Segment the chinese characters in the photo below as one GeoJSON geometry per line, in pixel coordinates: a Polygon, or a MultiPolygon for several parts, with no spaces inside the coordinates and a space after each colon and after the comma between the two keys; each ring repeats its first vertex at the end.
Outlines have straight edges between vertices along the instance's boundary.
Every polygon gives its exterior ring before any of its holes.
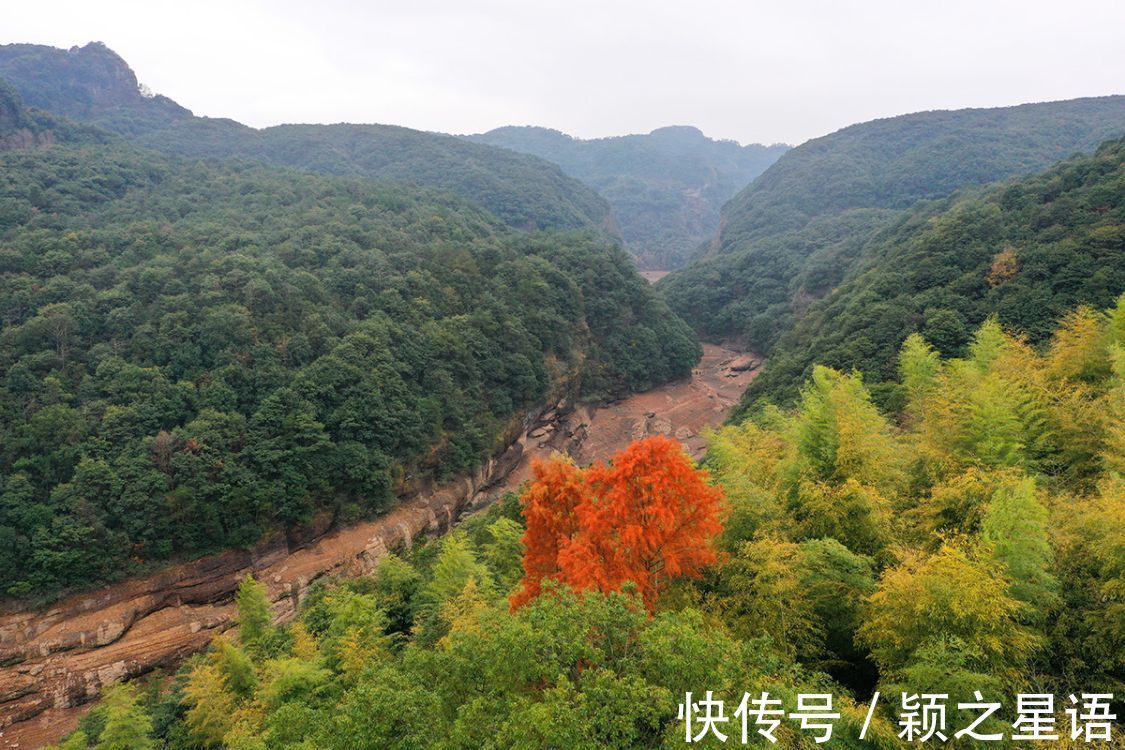
{"type": "MultiPolygon", "coordinates": [[[[1109,693],[1070,694],[1058,702],[1053,694],[1020,694],[1016,696],[1014,721],[1004,718],[1002,701],[985,699],[981,691],[975,691],[972,700],[950,702],[950,695],[942,693],[901,693],[895,718],[898,737],[907,742],[947,742],[953,740],[1044,742],[1057,741],[1064,732],[1072,740],[1087,742],[1111,741],[1116,715],[1111,709],[1114,696],[1109,693]]],[[[785,720],[819,744],[828,742],[841,715],[834,707],[832,694],[798,694],[793,710],[786,710],[783,700],[764,691],[756,695],[744,693],[736,708],[728,715],[725,701],[708,691],[698,700],[689,691],[679,706],[678,719],[683,722],[685,743],[699,743],[709,738],[746,744],[759,735],[775,745],[778,741],[777,732],[785,720]]],[[[859,738],[865,739],[881,693],[875,692],[868,707],[859,738]]]]}

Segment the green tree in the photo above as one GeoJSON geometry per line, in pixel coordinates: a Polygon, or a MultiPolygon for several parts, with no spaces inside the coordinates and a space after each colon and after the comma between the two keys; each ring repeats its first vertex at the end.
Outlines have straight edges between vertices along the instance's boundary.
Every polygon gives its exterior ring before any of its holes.
{"type": "Polygon", "coordinates": [[[371,595],[355,593],[346,589],[338,589],[329,593],[324,600],[329,618],[329,624],[321,639],[321,647],[327,664],[330,668],[354,676],[369,663],[388,659],[391,639],[386,633],[389,623],[385,612],[379,607],[377,598],[371,595]]]}
{"type": "Polygon", "coordinates": [[[254,663],[247,654],[224,637],[219,637],[212,642],[210,656],[222,674],[226,687],[239,699],[249,698],[254,692],[257,682],[254,663]]]}
{"type": "Polygon", "coordinates": [[[939,355],[918,333],[914,333],[906,338],[899,355],[899,365],[902,382],[913,399],[917,399],[933,386],[935,379],[941,368],[939,355]]]}
{"type": "Polygon", "coordinates": [[[265,585],[256,580],[249,574],[242,579],[236,594],[236,602],[238,610],[238,618],[239,634],[242,641],[248,648],[260,648],[264,639],[271,633],[272,615],[265,585]]]}
{"type": "Polygon", "coordinates": [[[486,528],[488,539],[481,548],[481,557],[489,569],[501,592],[510,591],[519,583],[523,575],[523,565],[524,545],[522,539],[524,531],[521,525],[508,518],[499,518],[486,528]]]}
{"type": "Polygon", "coordinates": [[[800,594],[809,604],[818,622],[822,623],[824,635],[822,655],[813,663],[850,684],[863,684],[870,676],[866,651],[858,642],[857,636],[865,598],[875,591],[875,563],[870,557],[856,554],[834,539],[817,539],[801,542],[798,566],[801,588],[800,594]]]}
{"type": "Polygon", "coordinates": [[[965,653],[974,658],[974,671],[990,675],[1010,688],[1019,686],[1029,659],[1041,644],[1040,639],[1020,623],[1021,603],[1009,594],[1006,580],[990,561],[953,544],[945,544],[935,553],[928,555],[909,554],[898,566],[884,572],[876,591],[870,596],[859,631],[860,641],[869,648],[884,680],[896,681],[926,653],[944,640],[957,639],[965,653]]]}
{"type": "Polygon", "coordinates": [[[105,722],[95,750],[146,750],[155,747],[152,737],[152,723],[144,707],[138,704],[136,693],[133,688],[127,685],[116,685],[108,691],[103,701],[105,712],[105,722]]]}
{"type": "Polygon", "coordinates": [[[1012,596],[1026,605],[1027,618],[1034,620],[1043,620],[1053,607],[1057,599],[1057,582],[1051,572],[1053,563],[1052,552],[1048,539],[1048,511],[1039,500],[1035,481],[1028,476],[1000,484],[992,497],[981,521],[981,536],[990,545],[993,556],[1003,565],[1010,583],[1009,590],[1012,596]]]}
{"type": "Polygon", "coordinates": [[[44,750],[86,750],[89,745],[87,735],[82,730],[76,730],[66,737],[63,741],[56,745],[49,745],[44,747],[44,750]]]}
{"type": "Polygon", "coordinates": [[[407,634],[414,621],[419,594],[423,585],[423,579],[420,573],[411,565],[393,553],[387,555],[380,561],[373,574],[374,592],[379,605],[387,614],[389,632],[407,634]]]}
{"type": "Polygon", "coordinates": [[[791,657],[814,658],[822,656],[826,624],[817,617],[812,601],[806,596],[801,568],[801,550],[798,544],[777,538],[763,537],[740,545],[736,554],[718,570],[718,586],[713,598],[713,606],[734,635],[743,639],[767,636],[779,651],[791,657]]]}
{"type": "Polygon", "coordinates": [[[811,381],[802,393],[802,399],[793,426],[797,457],[792,470],[815,481],[838,483],[851,479],[870,487],[884,490],[893,489],[901,478],[900,452],[889,424],[873,404],[858,375],[844,375],[828,368],[818,366],[814,369],[811,381]]]}
{"type": "Polygon", "coordinates": [[[438,554],[433,566],[431,579],[423,591],[425,605],[432,607],[438,606],[450,600],[461,593],[470,581],[474,581],[480,590],[489,591],[493,586],[491,576],[487,568],[479,562],[466,536],[462,533],[454,532],[445,537],[440,544],[438,554]]]}
{"type": "Polygon", "coordinates": [[[1104,481],[1092,496],[1052,508],[1052,540],[1061,601],[1056,619],[1051,623],[1051,646],[1048,652],[1053,673],[1059,675],[1063,684],[1091,684],[1101,690],[1116,691],[1122,688],[1122,673],[1125,668],[1125,606],[1122,595],[1125,584],[1125,483],[1118,475],[1104,481]]]}
{"type": "Polygon", "coordinates": [[[1107,425],[1104,440],[1104,447],[1101,454],[1106,469],[1120,477],[1125,477],[1125,344],[1115,344],[1111,350],[1113,377],[1107,397],[1107,425]]]}

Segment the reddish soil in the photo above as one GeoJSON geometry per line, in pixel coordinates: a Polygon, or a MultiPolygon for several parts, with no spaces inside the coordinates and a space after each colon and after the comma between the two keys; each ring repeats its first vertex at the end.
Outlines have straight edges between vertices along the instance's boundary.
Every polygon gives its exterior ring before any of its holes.
{"type": "Polygon", "coordinates": [[[532,458],[546,458],[555,452],[569,454],[581,465],[607,459],[634,440],[656,434],[664,434],[680,440],[695,458],[701,457],[706,447],[706,431],[722,424],[759,369],[732,370],[730,365],[745,366],[746,357],[742,352],[712,344],[703,344],[704,354],[690,379],[662,386],[600,408],[581,406],[557,420],[557,425],[549,434],[533,438],[525,435],[521,462],[492,492],[516,491],[531,475],[530,464],[532,458]]]}
{"type": "MultiPolygon", "coordinates": [[[[276,620],[289,620],[313,581],[323,576],[354,576],[369,573],[387,551],[423,536],[441,534],[471,505],[488,501],[490,487],[519,462],[519,448],[516,444],[460,481],[416,493],[377,519],[334,530],[326,517],[298,539],[278,533],[250,550],[231,550],[61,600],[47,609],[0,611],[0,748],[25,750],[54,742],[71,730],[104,687],[158,670],[173,670],[188,656],[207,647],[213,637],[232,626],[235,613],[233,595],[241,579],[249,574],[265,583],[276,620]]],[[[527,419],[536,425],[537,413],[527,419]]]]}
{"type": "Polygon", "coordinates": [[[599,408],[581,406],[569,411],[565,399],[544,413],[532,413],[515,431],[519,436],[508,450],[457,483],[418,492],[383,517],[335,530],[327,518],[299,539],[277,536],[250,550],[233,550],[65,599],[44,610],[0,612],[0,726],[0,748],[33,748],[55,741],[70,731],[103,687],[156,670],[171,669],[233,624],[233,592],[244,575],[252,574],[267,585],[277,620],[290,619],[311,582],[322,576],[354,576],[370,572],[386,550],[421,536],[443,533],[466,510],[481,507],[503,491],[516,490],[530,476],[530,460],[561,450],[583,464],[606,459],[633,440],[658,433],[677,437],[695,457],[703,454],[706,430],[721,424],[757,372],[749,357],[735,350],[705,343],[703,358],[690,378],[599,408]]]}

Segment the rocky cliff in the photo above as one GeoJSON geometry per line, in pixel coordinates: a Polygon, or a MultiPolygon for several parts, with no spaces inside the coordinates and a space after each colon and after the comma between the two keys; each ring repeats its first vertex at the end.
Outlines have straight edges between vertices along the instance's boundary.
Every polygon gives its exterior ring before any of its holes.
{"type": "Polygon", "coordinates": [[[54,133],[31,118],[23,107],[17,94],[0,78],[0,151],[11,150],[25,150],[52,145],[54,141],[54,133]]]}
{"type": "Polygon", "coordinates": [[[438,534],[449,528],[463,512],[486,501],[492,489],[519,464],[529,437],[566,416],[562,403],[549,411],[532,413],[514,430],[518,434],[505,450],[479,467],[472,475],[445,486],[416,492],[391,512],[375,520],[335,530],[327,517],[296,533],[278,534],[249,550],[232,550],[88,593],[71,596],[46,609],[0,612],[0,748],[28,748],[56,740],[71,729],[81,714],[80,706],[93,700],[105,686],[162,668],[173,668],[189,655],[205,648],[213,636],[232,626],[235,616],[234,593],[243,576],[252,575],[266,584],[277,620],[291,619],[312,582],[324,576],[354,576],[369,573],[389,550],[408,545],[421,536],[438,534]]]}
{"type": "Polygon", "coordinates": [[[233,591],[244,576],[250,573],[266,584],[278,621],[292,617],[312,581],[325,576],[361,575],[370,572],[388,550],[446,530],[462,515],[499,493],[516,489],[531,476],[531,460],[559,452],[568,454],[581,464],[607,459],[631,441],[654,433],[676,437],[696,457],[703,453],[708,428],[719,426],[757,373],[758,360],[739,351],[705,343],[703,357],[689,379],[665,385],[598,408],[561,401],[512,425],[505,449],[463,480],[437,488],[401,492],[405,499],[394,511],[373,521],[335,530],[327,517],[303,530],[268,539],[252,550],[230,551],[83,595],[75,595],[41,611],[0,611],[0,748],[32,748],[58,739],[72,729],[88,703],[108,684],[179,664],[185,657],[206,647],[213,636],[234,625],[233,591]]]}
{"type": "Polygon", "coordinates": [[[134,72],[122,58],[99,41],[64,50],[43,45],[23,44],[0,45],[0,77],[8,79],[21,93],[26,105],[78,120],[90,120],[117,113],[128,112],[134,117],[164,124],[191,117],[191,112],[166,97],[152,95],[140,85],[134,72]]]}

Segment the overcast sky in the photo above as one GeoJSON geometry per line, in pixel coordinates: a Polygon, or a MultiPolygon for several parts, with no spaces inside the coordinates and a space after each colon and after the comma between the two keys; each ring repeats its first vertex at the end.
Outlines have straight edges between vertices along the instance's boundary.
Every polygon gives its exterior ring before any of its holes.
{"type": "Polygon", "coordinates": [[[800,142],[856,122],[918,110],[986,106],[1125,93],[1125,3],[1120,0],[834,0],[679,0],[420,0],[352,2],[341,0],[290,1],[60,2],[5,3],[0,39],[66,47],[100,39],[124,57],[144,84],[202,115],[230,117],[256,127],[288,122],[379,122],[454,133],[480,132],[504,124],[543,124],[584,138],[646,131],[669,124],[694,124],[713,137],[749,142],[800,142]]]}

